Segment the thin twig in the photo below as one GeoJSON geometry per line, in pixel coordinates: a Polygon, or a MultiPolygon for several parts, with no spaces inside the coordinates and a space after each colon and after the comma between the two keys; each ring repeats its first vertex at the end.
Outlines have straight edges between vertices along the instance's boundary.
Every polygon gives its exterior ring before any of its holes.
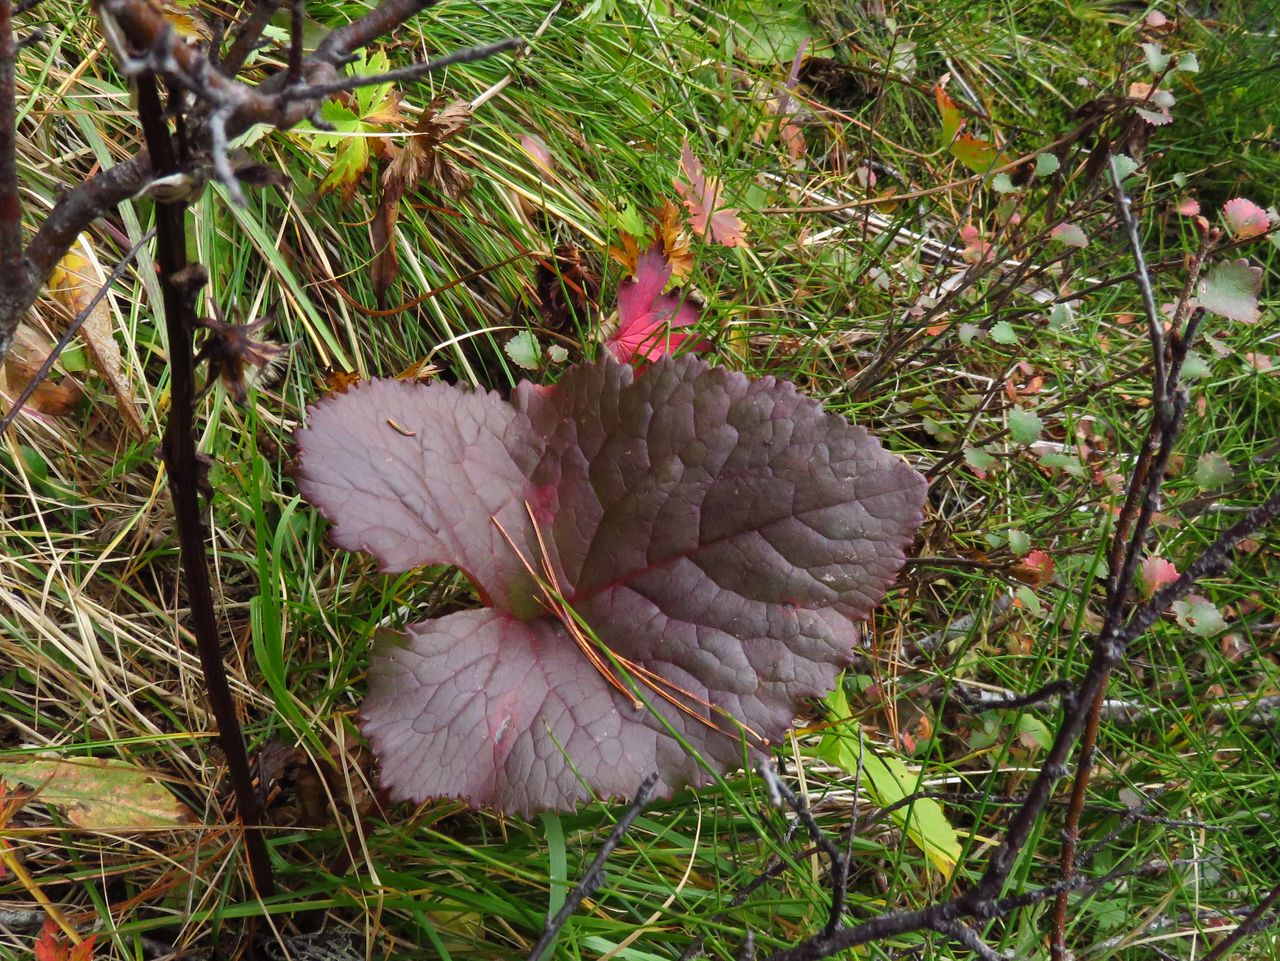
{"type": "Polygon", "coordinates": [[[243,67],[248,58],[258,46],[263,33],[279,5],[279,0],[257,0],[251,14],[243,23],[226,57],[220,61],[219,66],[222,73],[228,77],[235,77],[243,67]]]}
{"type": "Polygon", "coordinates": [[[984,961],[1008,961],[1007,956],[993,949],[982,941],[977,933],[964,923],[957,921],[943,921],[935,926],[935,930],[952,938],[976,954],[984,961]]]}
{"type": "Polygon", "coordinates": [[[617,847],[634,821],[647,805],[652,796],[658,780],[658,774],[654,772],[646,776],[630,805],[618,821],[595,857],[556,915],[547,922],[543,933],[529,955],[529,961],[539,961],[550,947],[569,918],[585,898],[592,894],[603,881],[603,869],[605,862],[617,847]]]}
{"type": "Polygon", "coordinates": [[[1258,932],[1280,921],[1280,912],[1272,912],[1280,903],[1280,883],[1278,883],[1262,901],[1242,920],[1240,924],[1205,956],[1201,961],[1219,961],[1244,937],[1258,932]]]}
{"type": "Polygon", "coordinates": [[[758,769],[766,784],[772,801],[778,807],[784,802],[792,809],[805,828],[812,842],[827,855],[830,863],[830,873],[833,880],[831,905],[824,933],[829,934],[838,928],[844,911],[847,888],[847,867],[844,856],[829,836],[817,824],[808,805],[792,791],[778,775],[769,760],[765,759],[758,764],[758,769]]]}
{"type": "Polygon", "coordinates": [[[519,38],[511,37],[488,44],[458,50],[446,55],[416,64],[376,74],[357,75],[325,84],[311,84],[284,90],[281,96],[284,101],[313,100],[356,89],[386,83],[402,83],[419,79],[449,66],[475,62],[492,57],[496,54],[521,47],[524,42],[519,38]]]}
{"type": "MultiPolygon", "coordinates": [[[[1136,281],[1146,313],[1153,368],[1152,385],[1153,416],[1117,522],[1109,555],[1110,575],[1104,621],[1107,626],[1120,624],[1151,521],[1157,508],[1166,468],[1181,430],[1187,399],[1186,391],[1179,389],[1180,362],[1171,358],[1162,320],[1157,308],[1136,219],[1113,156],[1110,162],[1117,211],[1124,226],[1135,264],[1136,281]]],[[[1081,742],[1069,809],[1064,824],[1060,868],[1064,880],[1069,880],[1077,867],[1076,847],[1102,716],[1106,682],[1092,698],[1081,742]]],[[[1066,961],[1066,934],[1069,900],[1065,892],[1056,899],[1051,930],[1050,951],[1053,961],[1066,961]]],[[[1188,299],[1193,288],[1189,283],[1183,293],[1188,299]]],[[[1180,354],[1185,357],[1185,343],[1180,354]]]]}

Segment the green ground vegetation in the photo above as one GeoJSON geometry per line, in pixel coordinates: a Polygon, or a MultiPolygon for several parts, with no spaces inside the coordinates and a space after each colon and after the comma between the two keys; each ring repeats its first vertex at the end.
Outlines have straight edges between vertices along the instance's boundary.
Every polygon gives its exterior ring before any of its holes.
{"type": "MultiPolygon", "coordinates": [[[[1053,705],[987,713],[961,703],[957,692],[1023,692],[1081,670],[1097,623],[1108,531],[1149,415],[1150,355],[1131,256],[1105,180],[1086,169],[1092,141],[1061,142],[1093,110],[1115,110],[1134,84],[1156,82],[1142,42],[1187,61],[1160,82],[1175,97],[1168,124],[1132,126],[1128,179],[1160,305],[1176,301],[1202,230],[1179,206],[1192,198],[1215,227],[1229,198],[1280,203],[1280,57],[1274,9],[1230,3],[1151,26],[1143,6],[1106,0],[839,4],[602,0],[563,4],[446,0],[374,52],[393,63],[515,34],[529,39],[528,54],[467,64],[402,89],[370,90],[329,107],[337,131],[256,132],[242,147],[292,184],[254,192],[240,209],[214,184],[193,205],[188,247],[211,274],[208,294],[231,321],[274,315],[270,339],[291,345],[281,369],[239,405],[217,385],[200,402],[200,448],[212,458],[209,547],[231,678],[253,753],[289,757],[267,773],[269,836],[281,892],[264,905],[251,896],[184,614],[176,541],[157,445],[170,391],[154,264],[145,252],[108,309],[142,431],[131,430],[82,344],[63,355],[53,379],[77,393],[68,410],[23,418],[0,439],[0,763],[37,753],[122,760],[157,773],[191,814],[181,829],[100,830],[40,795],[0,814],[0,837],[25,870],[0,872],[0,957],[25,957],[35,931],[2,919],[42,894],[81,932],[98,931],[97,958],[142,958],[163,943],[203,958],[232,949],[251,924],[286,937],[319,924],[363,958],[522,958],[610,829],[620,802],[525,822],[441,802],[383,807],[356,720],[374,630],[473,603],[465,581],[451,568],[384,577],[368,558],[335,549],[290,480],[290,438],[307,405],[348,376],[440,377],[505,391],[520,377],[555,378],[551,354],[525,372],[504,348],[519,335],[592,356],[628,268],[610,250],[658,236],[686,140],[744,219],[748,245],[727,247],[692,237],[688,275],[717,364],[790,378],[930,475],[929,513],[909,566],[868,629],[868,660],[844,685],[849,716],[814,715],[779,752],[779,765],[834,837],[854,818],[850,916],[921,905],[976,877],[1015,797],[1035,772],[1059,713],[1053,705]],[[833,729],[906,772],[912,786],[950,796],[939,808],[962,849],[953,870],[819,743],[833,729]],[[399,275],[378,274],[380,179],[422,118],[461,101],[469,116],[437,149],[439,179],[407,190],[394,221],[399,275]],[[944,75],[971,133],[1018,158],[1060,143],[1001,180],[972,173],[943,143],[934,87],[944,75]],[[1048,236],[1064,220],[1084,231],[1084,248],[1048,236]]],[[[1074,900],[1067,935],[1079,959],[1193,957],[1279,880],[1280,610],[1275,530],[1250,540],[1237,565],[1141,638],[1113,680],[1082,830],[1099,845],[1089,871],[1163,863],[1074,900]]],[[[713,958],[735,958],[749,929],[764,956],[822,927],[832,893],[822,865],[751,773],[650,806],[612,857],[606,883],[561,932],[556,958],[676,959],[697,937],[713,958]],[[774,857],[786,870],[734,902],[774,857]]],[[[1280,484],[1280,248],[1261,237],[1233,252],[1265,270],[1258,320],[1207,318],[1193,359],[1189,424],[1170,470],[1148,552],[1181,568],[1221,529],[1280,484]]],[[[50,28],[19,60],[24,197],[38,218],[61,188],[138,147],[129,89],[106,53],[88,4],[47,0],[20,22],[50,28]]],[[[108,269],[152,221],[153,201],[143,196],[91,231],[85,248],[108,269]]],[[[988,942],[1021,958],[1046,957],[1047,907],[1034,907],[991,923],[988,942]]],[[[1052,804],[1012,879],[1022,885],[1055,880],[1062,804],[1052,804]]],[[[909,937],[865,949],[866,958],[969,956],[946,939],[909,937]]],[[[311,4],[315,28],[350,20],[362,3],[311,4]]],[[[65,303],[50,293],[31,322],[37,333],[65,322],[65,303]]],[[[1280,958],[1276,939],[1250,939],[1241,957],[1280,958]]],[[[257,54],[261,71],[280,67],[278,49],[257,54]]]]}

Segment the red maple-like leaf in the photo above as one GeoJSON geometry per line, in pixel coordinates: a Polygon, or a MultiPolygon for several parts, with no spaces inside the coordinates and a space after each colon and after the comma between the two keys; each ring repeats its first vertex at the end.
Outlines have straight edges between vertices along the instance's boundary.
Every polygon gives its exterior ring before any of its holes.
{"type": "Polygon", "coordinates": [[[604,344],[617,360],[639,366],[677,352],[688,343],[694,352],[703,352],[710,349],[710,343],[694,332],[678,332],[679,328],[691,327],[699,321],[699,310],[679,291],[662,293],[673,274],[673,267],[663,255],[661,244],[655,244],[637,259],[634,277],[622,284],[618,294],[618,328],[604,344]]]}
{"type": "Polygon", "coordinates": [[[59,927],[52,917],[46,917],[40,936],[34,944],[33,949],[36,961],[92,961],[96,935],[91,935],[79,944],[69,948],[58,936],[59,927]]]}
{"type": "Polygon", "coordinates": [[[723,195],[722,186],[718,178],[705,176],[700,162],[686,141],[682,146],[681,169],[687,183],[677,179],[673,183],[691,214],[690,227],[697,234],[711,239],[725,246],[748,246],[742,234],[745,228],[736,208],[727,207],[722,204],[723,195]]]}

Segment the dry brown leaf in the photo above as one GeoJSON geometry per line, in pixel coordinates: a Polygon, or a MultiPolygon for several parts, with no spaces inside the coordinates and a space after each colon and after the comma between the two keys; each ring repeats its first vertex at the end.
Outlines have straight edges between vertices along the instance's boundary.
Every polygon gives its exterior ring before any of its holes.
{"type": "MultiPolygon", "coordinates": [[[[0,368],[0,394],[4,395],[7,406],[15,402],[49,356],[53,343],[47,336],[24,323],[16,329],[13,342],[0,368]]],[[[68,379],[56,383],[46,378],[36,388],[34,393],[24,404],[24,412],[51,417],[67,417],[75,411],[81,396],[80,390],[72,380],[68,379]]]]}
{"type": "Polygon", "coordinates": [[[390,164],[382,179],[384,195],[393,197],[397,202],[407,191],[422,183],[434,188],[453,200],[459,199],[471,186],[471,177],[442,146],[465,128],[473,114],[468,103],[460,101],[442,106],[434,104],[425,111],[405,145],[390,164]]]}
{"type": "Polygon", "coordinates": [[[379,303],[400,274],[395,231],[400,201],[407,192],[422,184],[432,187],[454,201],[470,190],[471,178],[449,153],[440,149],[443,144],[466,128],[472,114],[470,106],[465,101],[444,105],[434,104],[425,110],[405,145],[396,152],[381,178],[382,196],[369,228],[374,255],[371,269],[373,286],[379,303]]]}
{"type": "Polygon", "coordinates": [[[584,325],[597,312],[600,283],[598,273],[584,260],[580,249],[572,245],[561,245],[554,250],[554,260],[539,260],[535,270],[535,289],[538,307],[545,328],[554,332],[584,325]]]}
{"type": "Polygon", "coordinates": [[[400,272],[397,249],[396,225],[398,217],[399,200],[391,198],[385,190],[369,226],[373,258],[370,269],[372,284],[378,305],[385,306],[385,294],[395,282],[400,272]]]}
{"type": "MultiPolygon", "coordinates": [[[[129,431],[136,437],[144,437],[145,431],[135,404],[134,393],[123,365],[122,355],[114,337],[110,308],[104,298],[94,308],[79,332],[96,370],[106,380],[117,400],[117,407],[129,431]]],[[[84,310],[107,279],[86,233],[81,235],[50,276],[48,287],[55,300],[67,311],[69,320],[84,310]]]]}
{"type": "Polygon", "coordinates": [[[78,827],[104,831],[125,831],[152,828],[170,828],[194,822],[192,812],[168,791],[155,774],[120,760],[88,758],[33,757],[23,761],[0,761],[0,778],[22,784],[32,791],[35,799],[62,808],[70,822],[78,827]]]}
{"type": "Polygon", "coordinates": [[[634,275],[640,255],[637,239],[626,233],[621,233],[620,238],[624,247],[609,246],[609,255],[618,263],[627,269],[629,275],[634,275]]]}

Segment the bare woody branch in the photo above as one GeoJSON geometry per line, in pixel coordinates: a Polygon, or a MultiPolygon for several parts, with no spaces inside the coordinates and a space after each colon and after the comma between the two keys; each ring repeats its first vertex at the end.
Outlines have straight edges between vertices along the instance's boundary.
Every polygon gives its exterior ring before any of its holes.
{"type": "Polygon", "coordinates": [[[23,250],[22,206],[20,201],[16,157],[16,103],[14,78],[17,44],[14,35],[10,0],[0,0],[0,357],[7,352],[20,316],[30,302],[28,295],[32,286],[31,269],[23,250]]]}
{"type": "MultiPolygon", "coordinates": [[[[312,53],[305,56],[296,40],[288,51],[289,67],[255,86],[233,78],[257,44],[266,22],[279,4],[276,0],[260,0],[242,26],[224,64],[179,37],[158,6],[146,0],[102,0],[97,9],[107,36],[126,74],[154,73],[186,93],[194,102],[184,116],[192,163],[211,170],[236,198],[240,190],[228,153],[231,140],[259,123],[286,130],[313,115],[329,95],[381,79],[341,78],[338,71],[360,49],[388,34],[431,5],[430,0],[387,0],[363,16],[330,32],[312,53]]],[[[13,67],[17,46],[13,38],[11,0],[0,0],[0,357],[5,352],[17,323],[76,236],[120,203],[141,192],[155,175],[147,151],[102,171],[63,195],[24,249],[15,155],[13,67]]],[[[519,45],[511,40],[451,53],[394,73],[394,80],[411,80],[453,64],[473,61],[519,45]]]]}

